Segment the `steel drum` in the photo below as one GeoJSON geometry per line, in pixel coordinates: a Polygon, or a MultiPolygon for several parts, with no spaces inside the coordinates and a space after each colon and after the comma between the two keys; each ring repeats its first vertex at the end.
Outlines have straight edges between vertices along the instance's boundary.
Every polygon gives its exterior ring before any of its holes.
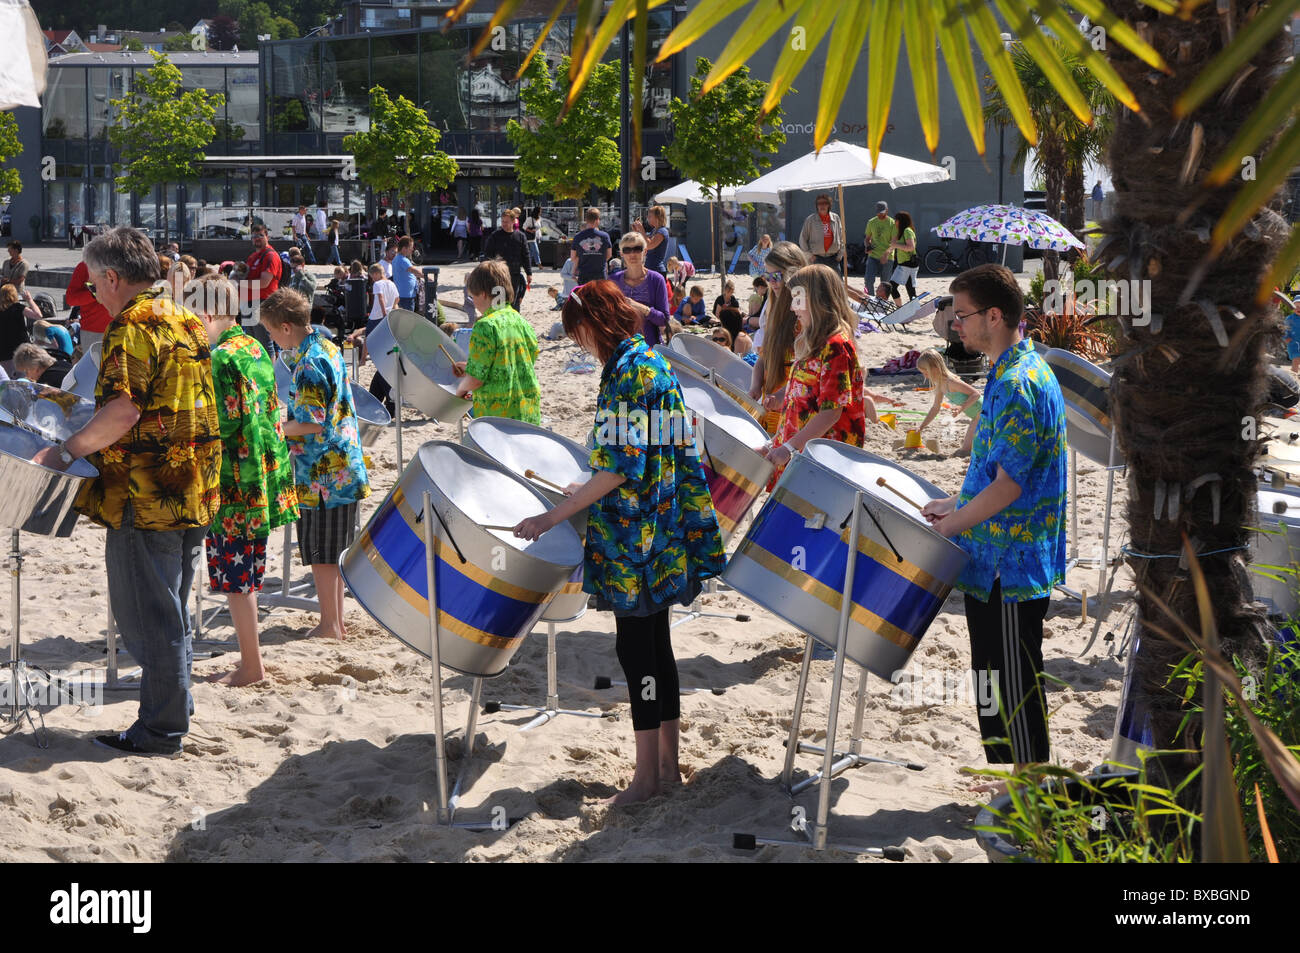
{"type": "Polygon", "coordinates": [[[459,420],[472,406],[472,402],[455,396],[457,381],[451,364],[467,360],[466,354],[451,338],[425,317],[410,311],[395,308],[369,335],[366,342],[368,352],[377,369],[396,390],[398,373],[398,355],[389,352],[400,346],[403,371],[401,383],[401,399],[433,419],[448,422],[459,420]]]}
{"type": "Polygon", "coordinates": [[[721,391],[733,401],[738,404],[757,420],[762,420],[767,413],[760,404],[748,396],[749,385],[747,382],[743,388],[737,386],[730,381],[714,374],[710,368],[698,362],[691,357],[660,343],[653,349],[662,355],[679,378],[684,374],[707,382],[721,391]]]}
{"type": "Polygon", "coordinates": [[[25,380],[12,380],[0,383],[0,423],[8,424],[37,432],[51,442],[62,442],[86,425],[95,412],[94,400],[85,399],[67,391],[25,380]]]}
{"type": "Polygon", "coordinates": [[[75,459],[64,472],[33,464],[30,459],[40,450],[54,443],[34,432],[15,426],[0,426],[0,486],[4,487],[0,499],[0,525],[44,536],[69,536],[77,518],[72,506],[85,480],[95,478],[99,472],[85,459],[75,459]]]}
{"type": "Polygon", "coordinates": [[[1114,460],[1110,459],[1112,422],[1109,411],[1109,394],[1111,374],[1081,357],[1064,349],[1055,348],[1045,351],[1044,359],[1056,377],[1064,397],[1067,426],[1067,442],[1070,448],[1104,466],[1121,465],[1125,462],[1117,445],[1114,450],[1114,460]]]}
{"type": "Polygon", "coordinates": [[[687,376],[679,380],[686,408],[694,414],[702,462],[725,546],[771,478],[774,466],[755,450],[768,442],[768,434],[744,409],[718,390],[698,378],[687,376]]]}
{"type": "Polygon", "coordinates": [[[752,381],[753,368],[737,355],[713,342],[710,337],[686,333],[674,335],[668,345],[669,349],[685,355],[699,364],[712,370],[716,377],[726,381],[744,393],[749,391],[752,381]]]}
{"type": "MultiPolygon", "coordinates": [[[[462,439],[465,445],[483,453],[521,478],[530,469],[545,479],[561,486],[590,479],[589,453],[577,443],[536,425],[506,418],[484,417],[471,420],[462,439]]],[[[583,570],[581,565],[540,617],[542,622],[569,622],[581,617],[588,607],[588,596],[582,589],[583,570]]],[[[553,507],[567,499],[563,494],[535,481],[530,481],[553,507]]],[[[569,522],[582,540],[586,535],[587,515],[585,510],[570,518],[569,522]]]]}
{"type": "Polygon", "coordinates": [[[1256,598],[1268,605],[1270,615],[1293,618],[1300,614],[1300,600],[1297,596],[1297,589],[1300,585],[1300,489],[1271,489],[1261,486],[1258,490],[1258,517],[1250,545],[1252,584],[1256,598]]]}
{"type": "Polygon", "coordinates": [[[1120,765],[1136,768],[1142,766],[1138,751],[1150,751],[1155,747],[1154,732],[1145,696],[1135,683],[1134,678],[1136,661],[1141,647],[1141,636],[1135,634],[1127,661],[1113,735],[1111,752],[1108,760],[1120,765]]]}
{"type": "MultiPolygon", "coordinates": [[[[371,447],[392,423],[392,418],[383,403],[356,382],[349,379],[351,394],[358,422],[359,439],[363,447],[371,447]]],[[[292,373],[281,357],[275,361],[274,366],[277,394],[282,405],[288,407],[292,385],[292,373]]]]}
{"type": "MultiPolygon", "coordinates": [[[[723,573],[723,579],[746,596],[833,649],[836,645],[841,601],[848,554],[848,527],[857,488],[872,496],[866,504],[875,521],[862,517],[846,650],[847,657],[885,680],[904,668],[969,559],[960,548],[902,509],[908,504],[895,505],[888,492],[874,484],[883,460],[853,447],[817,439],[793,457],[723,573]]],[[[912,491],[929,495],[927,484],[913,477],[912,491]]],[[[892,485],[901,474],[886,474],[892,485]]]]}
{"type": "Polygon", "coordinates": [[[60,385],[62,390],[75,394],[79,397],[93,400],[99,370],[102,359],[102,342],[96,341],[65,376],[60,385]]]}
{"type": "Polygon", "coordinates": [[[550,509],[546,498],[524,480],[480,452],[444,440],[424,443],[354,544],[339,557],[343,579],[365,610],[396,637],[427,658],[431,653],[422,493],[431,492],[435,518],[436,583],[439,612],[441,664],[464,674],[488,678],[502,673],[553,597],[571,580],[583,561],[583,544],[570,524],[560,523],[532,543],[515,537],[507,530],[486,530],[483,524],[509,526],[550,509]]]}

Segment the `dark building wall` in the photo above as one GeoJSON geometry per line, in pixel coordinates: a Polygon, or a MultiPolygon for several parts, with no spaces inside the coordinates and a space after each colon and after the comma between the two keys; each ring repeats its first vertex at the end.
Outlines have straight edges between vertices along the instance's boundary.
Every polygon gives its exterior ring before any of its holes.
{"type": "Polygon", "coordinates": [[[41,166],[41,110],[34,107],[21,107],[13,111],[18,123],[18,135],[25,149],[12,163],[19,171],[22,178],[23,190],[12,198],[9,211],[11,218],[12,237],[23,243],[37,242],[38,237],[31,227],[31,220],[42,216],[41,166]]]}

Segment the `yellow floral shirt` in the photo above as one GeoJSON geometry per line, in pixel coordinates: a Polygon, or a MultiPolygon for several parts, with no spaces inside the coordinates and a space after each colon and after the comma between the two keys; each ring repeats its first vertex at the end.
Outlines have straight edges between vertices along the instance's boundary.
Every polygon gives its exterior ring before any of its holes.
{"type": "Polygon", "coordinates": [[[78,499],[78,510],[102,525],[120,529],[127,504],[131,503],[135,528],[156,531],[209,527],[219,509],[222,450],[208,339],[199,319],[154,288],[135,297],[108,326],[103,341],[103,359],[96,387],[96,406],[101,407],[125,392],[141,417],[122,439],[89,458],[101,475],[84,487],[78,499]]]}

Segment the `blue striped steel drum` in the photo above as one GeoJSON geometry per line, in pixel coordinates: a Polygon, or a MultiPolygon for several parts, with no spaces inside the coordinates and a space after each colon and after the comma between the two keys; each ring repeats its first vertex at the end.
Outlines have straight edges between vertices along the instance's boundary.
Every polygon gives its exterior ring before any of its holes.
{"type": "MultiPolygon", "coordinates": [[[[521,478],[529,469],[549,481],[563,487],[575,482],[584,483],[590,479],[589,452],[575,442],[536,425],[508,418],[485,417],[473,419],[465,429],[463,444],[487,455],[521,478]]],[[[588,607],[588,595],[582,590],[583,569],[581,564],[540,618],[545,622],[569,622],[581,617],[588,607]]],[[[530,480],[536,490],[542,494],[553,507],[565,501],[565,495],[549,487],[530,480]]],[[[588,513],[584,509],[568,520],[580,537],[585,540],[588,513]]]]}
{"type": "Polygon", "coordinates": [[[422,446],[356,541],[340,558],[340,568],[349,589],[367,612],[396,637],[427,658],[431,656],[422,494],[429,490],[435,512],[435,582],[439,607],[440,661],[449,668],[470,676],[493,677],[502,673],[549,603],[582,564],[584,547],[567,521],[558,525],[532,543],[515,537],[507,530],[488,530],[485,525],[511,526],[549,510],[548,500],[528,483],[483,454],[451,442],[432,441],[422,446]]]}
{"type": "Polygon", "coordinates": [[[1127,662],[1113,736],[1111,752],[1108,760],[1117,764],[1135,768],[1141,767],[1140,751],[1149,751],[1155,748],[1154,733],[1145,694],[1134,682],[1136,660],[1141,649],[1141,636],[1135,634],[1127,662]]]}
{"type": "MultiPolygon", "coordinates": [[[[875,522],[863,512],[859,525],[858,552],[846,649],[846,657],[886,680],[904,668],[968,561],[966,553],[922,522],[888,499],[889,492],[875,485],[876,475],[883,475],[896,486],[903,475],[876,470],[888,461],[847,445],[822,440],[810,442],[804,452],[795,454],[723,573],[723,579],[744,595],[832,649],[836,644],[848,553],[848,530],[855,493],[859,488],[868,494],[866,505],[875,522]]],[[[906,486],[905,493],[917,492],[917,486],[906,486]]],[[[930,486],[913,478],[920,487],[930,486]]]]}

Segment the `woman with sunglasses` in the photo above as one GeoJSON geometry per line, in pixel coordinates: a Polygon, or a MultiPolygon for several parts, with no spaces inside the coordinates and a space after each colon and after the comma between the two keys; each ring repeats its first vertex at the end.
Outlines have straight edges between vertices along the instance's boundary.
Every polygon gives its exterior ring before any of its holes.
{"type": "Polygon", "coordinates": [[[591,480],[565,488],[569,499],[544,514],[523,521],[514,528],[516,536],[531,540],[583,510],[587,511],[583,590],[596,595],[598,609],[612,611],[616,622],[616,651],[629,687],[637,759],[631,785],[611,800],[615,806],[645,800],[678,783],[679,682],[670,637],[671,605],[690,604],[699,593],[703,581],[721,573],[725,561],[717,520],[679,384],[663,357],[649,348],[639,331],[642,321],[613,282],[598,280],[576,288],[564,306],[563,324],[569,336],[603,363],[595,425],[596,443],[590,458],[591,480]]]}
{"type": "Polygon", "coordinates": [[[762,421],[769,434],[775,435],[780,424],[782,405],[779,395],[788,379],[793,358],[794,320],[791,311],[791,294],[785,287],[785,280],[809,262],[799,245],[784,240],[773,246],[765,261],[765,277],[768,289],[763,310],[760,314],[758,331],[753,335],[753,343],[759,354],[751,383],[750,398],[761,401],[768,413],[762,421]]]}
{"type": "Polygon", "coordinates": [[[648,347],[653,347],[666,337],[665,327],[671,314],[667,283],[663,275],[646,267],[646,238],[635,231],[622,236],[620,242],[620,252],[625,263],[624,270],[611,275],[611,279],[627,299],[630,307],[642,321],[640,331],[648,347]]]}

